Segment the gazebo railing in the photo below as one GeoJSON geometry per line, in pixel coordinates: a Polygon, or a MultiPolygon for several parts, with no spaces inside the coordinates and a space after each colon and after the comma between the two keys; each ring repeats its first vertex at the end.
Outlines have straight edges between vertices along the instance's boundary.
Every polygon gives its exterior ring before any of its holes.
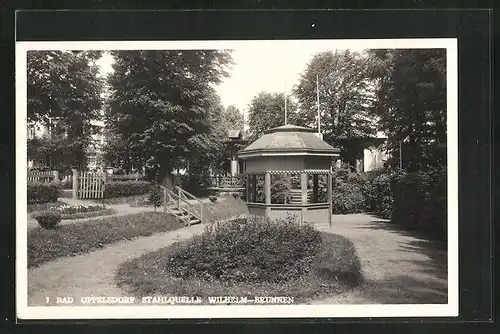
{"type": "Polygon", "coordinates": [[[210,178],[211,187],[216,188],[230,189],[230,188],[234,189],[235,188],[245,188],[245,176],[243,175],[238,175],[234,176],[214,176],[210,178]]]}

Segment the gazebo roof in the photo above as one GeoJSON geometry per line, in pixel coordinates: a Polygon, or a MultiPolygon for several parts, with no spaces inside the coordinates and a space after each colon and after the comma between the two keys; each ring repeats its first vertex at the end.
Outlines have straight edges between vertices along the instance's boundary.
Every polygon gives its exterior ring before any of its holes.
{"type": "Polygon", "coordinates": [[[267,130],[261,137],[248,146],[243,150],[239,152],[238,156],[243,159],[256,156],[272,156],[295,155],[337,156],[341,149],[333,147],[318,137],[314,129],[291,125],[285,125],[279,127],[267,130]]]}

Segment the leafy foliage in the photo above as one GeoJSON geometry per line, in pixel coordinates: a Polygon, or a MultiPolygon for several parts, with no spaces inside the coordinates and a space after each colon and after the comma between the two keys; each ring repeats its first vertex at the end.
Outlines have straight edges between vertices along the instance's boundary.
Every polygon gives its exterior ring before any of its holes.
{"type": "Polygon", "coordinates": [[[159,184],[155,183],[151,188],[148,199],[149,204],[153,205],[154,206],[156,212],[156,208],[162,206],[164,201],[164,193],[162,189],[159,184]]]}
{"type": "Polygon", "coordinates": [[[56,202],[58,198],[59,198],[61,194],[61,190],[59,184],[55,183],[48,183],[32,182],[27,183],[27,204],[39,203],[56,202]]]}
{"type": "Polygon", "coordinates": [[[100,119],[103,102],[101,95],[103,91],[103,80],[99,75],[99,68],[95,61],[101,57],[101,52],[97,51],[29,51],[27,57],[27,67],[28,121],[38,125],[51,127],[51,134],[44,137],[28,141],[28,156],[43,164],[49,162],[54,168],[85,167],[85,150],[92,145],[92,134],[96,133],[97,129],[90,121],[100,119]],[[47,156],[51,156],[50,161],[46,161],[47,156]]]}
{"type": "Polygon", "coordinates": [[[371,56],[375,63],[373,76],[376,81],[376,98],[373,108],[373,112],[379,119],[379,128],[388,135],[387,150],[395,157],[399,156],[399,144],[403,141],[403,168],[415,171],[426,165],[444,165],[446,156],[446,55],[444,49],[423,49],[407,50],[400,49],[396,50],[374,50],[370,52],[371,56]]]}
{"type": "Polygon", "coordinates": [[[372,66],[370,58],[351,51],[347,51],[324,52],[316,54],[310,62],[301,77],[299,83],[294,90],[299,102],[300,107],[298,115],[298,123],[315,127],[317,123],[317,87],[319,87],[319,95],[322,131],[327,142],[336,143],[337,139],[344,138],[361,137],[374,134],[376,125],[369,116],[370,108],[373,101],[373,92],[370,75],[372,66]]]}
{"type": "Polygon", "coordinates": [[[218,105],[212,85],[218,84],[226,74],[226,69],[232,60],[229,51],[205,50],[171,50],[151,51],[112,51],[115,62],[113,66],[114,71],[109,78],[110,97],[106,112],[106,120],[114,140],[107,147],[107,159],[118,165],[126,165],[139,168],[146,167],[150,174],[161,180],[185,158],[199,155],[211,148],[210,134],[212,129],[210,124],[211,110],[218,105]]]}
{"type": "Polygon", "coordinates": [[[57,225],[61,220],[61,214],[58,212],[52,210],[48,210],[46,211],[42,211],[35,214],[34,217],[42,228],[48,229],[52,229],[56,227],[57,225]]]}
{"type": "Polygon", "coordinates": [[[110,198],[132,196],[146,194],[150,192],[151,188],[151,183],[147,181],[122,181],[118,182],[110,182],[106,183],[104,194],[104,198],[110,198]]]}
{"type": "MultiPolygon", "coordinates": [[[[267,130],[276,127],[284,125],[285,115],[285,94],[281,93],[272,93],[262,92],[253,98],[248,109],[249,123],[250,141],[255,140],[267,130]]],[[[291,124],[295,123],[298,104],[289,96],[287,96],[287,115],[288,123],[291,124]]]]}
{"type": "Polygon", "coordinates": [[[363,174],[353,170],[352,167],[346,164],[343,164],[339,167],[333,169],[333,185],[332,194],[333,214],[346,214],[359,213],[365,211],[368,207],[368,199],[366,196],[366,189],[368,186],[367,180],[363,174]]]}
{"type": "Polygon", "coordinates": [[[290,220],[276,221],[266,221],[259,218],[235,219],[230,222],[208,226],[202,234],[194,237],[181,245],[170,255],[165,267],[166,271],[179,278],[197,277],[207,280],[218,280],[232,282],[269,282],[286,281],[299,277],[310,270],[314,257],[321,250],[321,234],[310,225],[300,224],[290,220]]]}

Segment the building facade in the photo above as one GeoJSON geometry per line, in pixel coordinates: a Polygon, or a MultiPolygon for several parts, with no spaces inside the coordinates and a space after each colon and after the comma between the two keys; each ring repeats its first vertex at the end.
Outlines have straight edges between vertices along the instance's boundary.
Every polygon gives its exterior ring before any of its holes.
{"type": "MultiPolygon", "coordinates": [[[[105,142],[104,127],[104,121],[93,120],[91,123],[97,129],[95,134],[92,135],[91,144],[87,147],[86,152],[87,167],[91,170],[95,170],[104,168],[103,159],[103,147],[105,142]]],[[[58,118],[48,118],[48,120],[44,122],[29,122],[27,125],[27,140],[38,139],[48,139],[55,140],[62,139],[67,136],[67,132],[58,125],[58,118]]],[[[53,168],[54,165],[52,157],[49,155],[37,162],[32,156],[28,156],[28,168],[43,167],[53,168]]]]}

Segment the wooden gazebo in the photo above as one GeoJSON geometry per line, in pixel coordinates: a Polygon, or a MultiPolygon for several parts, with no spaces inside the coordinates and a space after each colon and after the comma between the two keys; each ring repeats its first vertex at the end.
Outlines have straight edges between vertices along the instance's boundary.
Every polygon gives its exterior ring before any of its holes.
{"type": "Polygon", "coordinates": [[[319,134],[312,129],[291,125],[286,125],[265,131],[263,136],[238,153],[238,157],[246,161],[246,194],[247,204],[250,214],[257,215],[272,219],[283,218],[288,215],[295,215],[299,220],[315,223],[327,222],[331,225],[332,213],[332,176],[331,172],[332,160],[338,157],[340,150],[331,146],[320,138],[319,134]]]}

